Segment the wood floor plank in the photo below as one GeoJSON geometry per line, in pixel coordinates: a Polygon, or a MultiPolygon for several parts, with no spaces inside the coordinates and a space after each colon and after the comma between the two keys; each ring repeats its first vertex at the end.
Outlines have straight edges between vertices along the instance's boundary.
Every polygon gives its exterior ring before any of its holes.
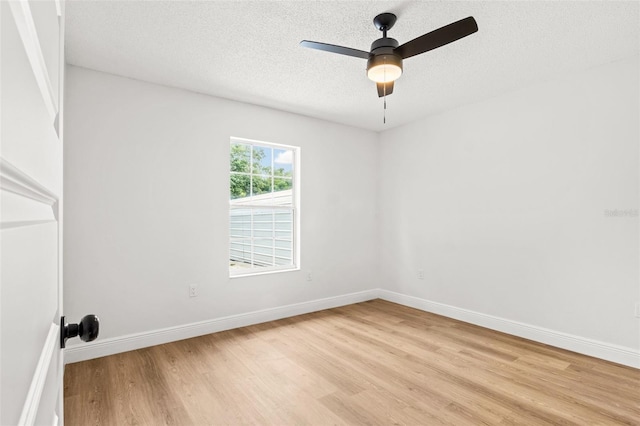
{"type": "Polygon", "coordinates": [[[640,425],[640,370],[604,361],[380,300],[352,305],[68,365],[65,372],[65,424],[70,425],[234,425],[242,424],[307,425],[393,424],[404,425],[523,425],[640,425]]]}

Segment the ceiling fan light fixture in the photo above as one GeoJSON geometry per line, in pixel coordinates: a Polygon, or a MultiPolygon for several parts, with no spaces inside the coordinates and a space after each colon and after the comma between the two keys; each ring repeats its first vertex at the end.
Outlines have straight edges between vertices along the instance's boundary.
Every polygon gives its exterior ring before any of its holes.
{"type": "Polygon", "coordinates": [[[402,74],[402,59],[394,55],[382,55],[378,56],[374,56],[368,60],[367,75],[369,79],[377,83],[388,83],[397,80],[402,74]]]}

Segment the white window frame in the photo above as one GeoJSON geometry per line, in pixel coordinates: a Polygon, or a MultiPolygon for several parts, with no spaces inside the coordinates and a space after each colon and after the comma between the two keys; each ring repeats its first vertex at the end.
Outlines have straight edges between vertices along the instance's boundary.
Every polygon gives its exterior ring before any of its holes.
{"type": "MultiPolygon", "coordinates": [[[[299,206],[300,200],[300,147],[237,137],[231,137],[230,140],[228,157],[230,158],[232,144],[239,144],[276,149],[285,149],[293,152],[292,171],[292,206],[272,206],[245,204],[238,206],[233,205],[229,196],[229,209],[227,230],[229,231],[228,250],[229,260],[231,257],[231,243],[246,238],[232,238],[229,226],[232,210],[239,209],[274,210],[292,211],[292,264],[275,266],[243,268],[232,269],[229,265],[229,277],[234,278],[300,270],[300,210],[299,206]]],[[[253,176],[253,156],[250,154],[250,171],[247,175],[253,176]]],[[[232,174],[229,162],[228,183],[229,185],[232,174]]],[[[254,237],[252,223],[250,241],[261,237],[254,237]]],[[[273,172],[275,156],[272,155],[271,162],[273,172]]],[[[251,177],[250,187],[253,191],[253,181],[251,177]]],[[[272,172],[272,184],[275,177],[272,172]]],[[[244,173],[232,172],[237,175],[244,173]]]]}

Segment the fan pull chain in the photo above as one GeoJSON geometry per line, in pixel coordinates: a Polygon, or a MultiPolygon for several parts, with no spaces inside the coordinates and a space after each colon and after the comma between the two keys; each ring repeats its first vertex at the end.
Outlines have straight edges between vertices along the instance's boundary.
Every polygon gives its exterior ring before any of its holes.
{"type": "MultiPolygon", "coordinates": [[[[384,66],[385,64],[384,71],[384,77],[385,83],[383,83],[383,102],[384,106],[383,111],[383,124],[386,124],[386,57],[384,57],[384,66]]],[[[384,31],[386,38],[386,28],[384,31]]]]}

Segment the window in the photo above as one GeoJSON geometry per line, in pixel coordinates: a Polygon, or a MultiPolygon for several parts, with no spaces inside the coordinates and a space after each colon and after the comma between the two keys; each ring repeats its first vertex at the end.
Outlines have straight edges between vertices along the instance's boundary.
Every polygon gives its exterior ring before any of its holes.
{"type": "Polygon", "coordinates": [[[296,178],[299,149],[295,147],[232,138],[230,148],[230,192],[229,225],[230,236],[229,249],[229,270],[231,276],[245,275],[266,272],[297,269],[297,186],[296,178]]]}

